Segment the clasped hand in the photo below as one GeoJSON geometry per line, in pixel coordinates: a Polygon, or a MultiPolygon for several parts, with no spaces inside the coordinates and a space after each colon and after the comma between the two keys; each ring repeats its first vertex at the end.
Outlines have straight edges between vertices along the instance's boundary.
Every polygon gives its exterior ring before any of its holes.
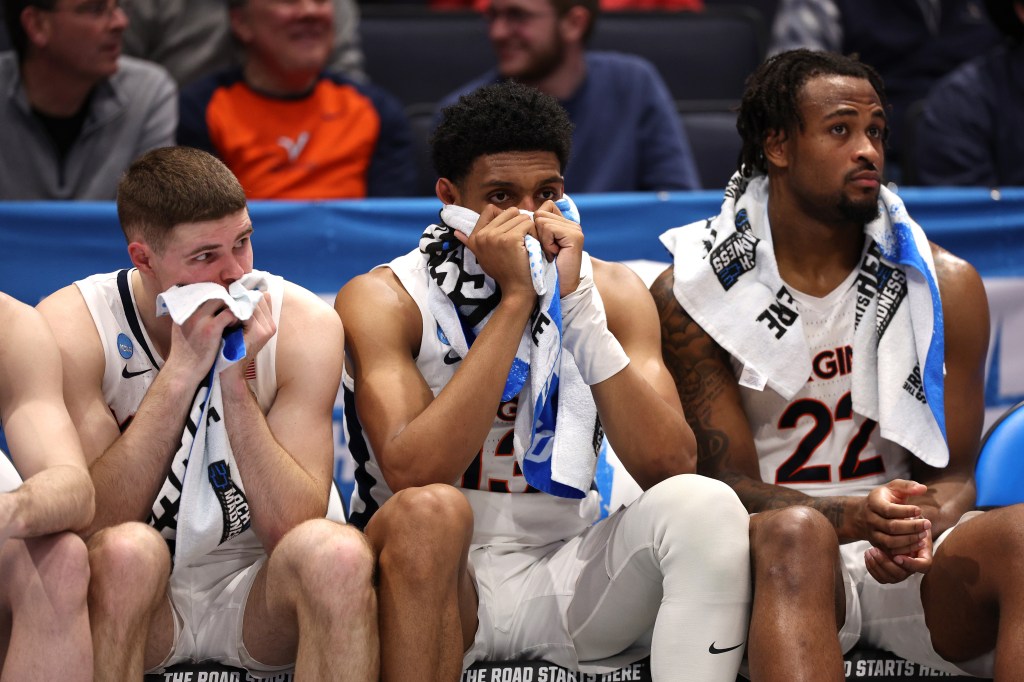
{"type": "Polygon", "coordinates": [[[916,573],[925,573],[930,569],[932,558],[931,522],[923,516],[919,506],[907,503],[911,497],[924,494],[928,489],[925,485],[907,480],[897,479],[875,489],[864,499],[861,511],[861,518],[866,527],[866,538],[873,546],[865,552],[865,562],[868,572],[881,583],[897,583],[916,573]]]}
{"type": "Polygon", "coordinates": [[[529,234],[537,239],[549,260],[555,259],[560,281],[560,297],[575,291],[579,284],[583,249],[583,233],[580,226],[564,217],[551,200],[543,203],[532,217],[516,208],[500,209],[492,204],[485,207],[470,236],[457,232],[456,236],[475,256],[483,270],[498,283],[505,297],[518,292],[534,295],[524,237],[529,234]]]}

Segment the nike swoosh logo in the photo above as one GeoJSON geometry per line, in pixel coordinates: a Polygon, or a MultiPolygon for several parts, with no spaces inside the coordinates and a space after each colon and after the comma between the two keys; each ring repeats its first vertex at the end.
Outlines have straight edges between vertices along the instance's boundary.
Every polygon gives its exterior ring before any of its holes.
{"type": "Polygon", "coordinates": [[[144,370],[136,372],[130,372],[126,364],[123,369],[121,374],[123,378],[128,379],[145,374],[152,370],[152,368],[148,368],[144,370]]]}
{"type": "Polygon", "coordinates": [[[734,646],[720,649],[716,647],[714,641],[709,647],[708,651],[712,654],[722,654],[737,649],[742,646],[743,646],[744,642],[734,646]]]}

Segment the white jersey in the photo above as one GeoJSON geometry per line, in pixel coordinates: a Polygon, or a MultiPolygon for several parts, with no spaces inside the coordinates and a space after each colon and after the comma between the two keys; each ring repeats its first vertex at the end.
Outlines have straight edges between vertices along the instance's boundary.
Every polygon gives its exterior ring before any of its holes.
{"type": "MultiPolygon", "coordinates": [[[[540,545],[576,535],[597,519],[599,510],[598,494],[593,490],[583,501],[560,498],[541,493],[527,484],[513,454],[513,433],[517,407],[517,397],[499,406],[491,428],[479,453],[461,477],[451,483],[465,493],[474,510],[474,544],[509,542],[540,545]]],[[[424,254],[415,250],[383,266],[391,269],[419,308],[422,320],[421,341],[415,364],[436,398],[455,373],[460,361],[449,353],[451,347],[442,340],[438,324],[429,311],[427,301],[429,277],[424,254]]],[[[346,419],[350,449],[356,464],[356,490],[352,500],[349,521],[362,529],[379,507],[393,494],[384,480],[369,442],[364,436],[355,405],[353,378],[346,372],[343,377],[346,419]]]]}
{"type": "MultiPolygon", "coordinates": [[[[121,270],[113,273],[99,274],[75,282],[85,301],[97,330],[104,353],[103,395],[122,432],[127,428],[164,362],[148,335],[138,311],[132,284],[132,270],[121,270]]],[[[260,352],[245,375],[265,415],[276,397],[277,385],[275,360],[278,335],[274,335],[260,352]]],[[[220,559],[225,555],[251,554],[255,557],[264,554],[262,545],[251,528],[225,543],[213,553],[220,559]]],[[[283,278],[268,275],[268,291],[271,297],[273,320],[279,324],[283,295],[283,278]]]]}
{"type": "MultiPolygon", "coordinates": [[[[854,326],[857,294],[855,269],[845,282],[823,298],[817,298],[789,289],[799,308],[812,361],[812,373],[803,387],[789,402],[770,389],[759,390],[741,385],[740,394],[752,430],[759,459],[762,480],[768,483],[788,486],[812,496],[867,494],[871,489],[894,479],[910,477],[910,453],[903,448],[880,437],[877,423],[853,411],[851,401],[854,326]]],[[[733,370],[739,380],[743,371],[743,363],[732,357],[733,370]]]]}

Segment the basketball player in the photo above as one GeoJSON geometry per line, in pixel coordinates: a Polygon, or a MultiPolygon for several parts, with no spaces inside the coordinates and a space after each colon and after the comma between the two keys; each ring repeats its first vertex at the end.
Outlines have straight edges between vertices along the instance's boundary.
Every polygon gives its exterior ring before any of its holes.
{"type": "Polygon", "coordinates": [[[85,544],[74,532],[86,529],[94,511],[94,491],[75,429],[67,413],[62,396],[60,355],[54,337],[37,311],[0,292],[0,420],[14,463],[0,452],[0,678],[7,680],[64,680],[85,682],[92,679],[92,652],[86,598],[89,570],[85,544]]]}
{"type": "Polygon", "coordinates": [[[337,680],[341,669],[353,680],[376,680],[378,660],[375,596],[371,581],[373,557],[360,532],[325,519],[333,463],[332,408],[340,380],[343,334],[337,316],[313,294],[270,274],[252,317],[242,323],[220,300],[207,301],[180,326],[156,314],[156,295],[178,285],[211,282],[226,288],[253,270],[252,227],[241,186],[226,167],[209,154],[182,146],[151,151],[133,163],[118,186],[118,211],[133,268],[81,280],[53,294],[38,306],[56,332],[67,367],[65,389],[97,490],[97,513],[88,538],[92,577],[89,599],[96,656],[96,679],[123,682],[177,663],[214,659],[264,675],[295,665],[295,676],[305,680],[337,680]],[[223,331],[241,323],[247,356],[220,373],[224,423],[237,469],[210,481],[219,490],[230,490],[231,506],[212,512],[238,522],[216,548],[173,568],[167,527],[179,527],[180,484],[171,471],[195,394],[219,352],[223,331]]]}
{"type": "MultiPolygon", "coordinates": [[[[730,483],[752,513],[800,505],[818,510],[830,521],[843,550],[841,581],[847,583],[846,624],[868,644],[942,671],[1007,680],[1024,679],[1024,573],[1024,508],[1014,506],[975,516],[972,477],[983,419],[984,368],[989,326],[985,292],[977,272],[967,263],[928,241],[894,194],[882,187],[887,132],[886,97],[876,71],[851,58],[799,49],[771,58],[752,75],[742,102],[738,126],[744,142],[739,173],[728,186],[722,216],[668,232],[661,238],[674,251],[675,263],[651,287],[661,313],[664,354],[697,437],[700,469],[730,483]],[[726,307],[735,326],[724,325],[714,311],[726,307]]],[[[753,633],[784,646],[788,633],[755,603],[753,633]]]]}
{"type": "MultiPolygon", "coordinates": [[[[693,474],[694,443],[660,354],[656,310],[641,281],[623,266],[591,259],[584,251],[584,232],[554,205],[563,195],[562,172],[569,154],[571,125],[556,99],[510,82],[484,87],[445,110],[432,142],[443,221],[425,232],[420,248],[352,281],[340,291],[335,305],[349,331],[346,402],[359,488],[351,521],[362,523],[379,557],[383,680],[459,680],[463,666],[479,660],[542,659],[571,668],[624,653],[637,659],[650,648],[655,679],[733,682],[742,656],[749,610],[748,522],[745,512],[725,485],[693,474]],[[583,383],[582,396],[593,403],[615,452],[646,492],[632,505],[595,525],[598,497],[587,482],[577,498],[538,493],[524,478],[511,448],[517,410],[533,410],[523,395],[502,397],[521,339],[543,334],[552,320],[539,309],[523,239],[533,234],[557,266],[564,354],[571,352],[583,383]],[[461,357],[443,334],[431,306],[432,271],[447,272],[448,283],[465,282],[447,300],[460,299],[461,323],[475,339],[461,357]],[[489,314],[482,328],[469,329],[489,314]]],[[[594,422],[565,422],[562,414],[554,428],[556,441],[572,429],[585,432],[585,443],[574,446],[593,456],[594,422]]],[[[567,366],[563,362],[559,396],[568,401],[567,366]]]]}

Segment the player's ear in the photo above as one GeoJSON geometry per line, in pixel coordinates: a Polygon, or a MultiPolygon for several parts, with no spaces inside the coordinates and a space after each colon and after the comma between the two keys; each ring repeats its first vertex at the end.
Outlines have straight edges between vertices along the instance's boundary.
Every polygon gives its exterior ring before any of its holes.
{"type": "Polygon", "coordinates": [[[435,187],[436,196],[446,205],[461,205],[460,200],[460,193],[456,185],[448,179],[442,177],[437,180],[435,187]]]}
{"type": "Polygon", "coordinates": [[[129,256],[133,264],[142,274],[153,275],[153,268],[152,264],[153,258],[153,253],[150,247],[145,243],[134,241],[128,244],[128,250],[129,256]]]}
{"type": "Polygon", "coordinates": [[[766,136],[763,147],[766,160],[770,165],[782,168],[788,166],[788,137],[785,130],[776,130],[771,132],[766,136]]]}

